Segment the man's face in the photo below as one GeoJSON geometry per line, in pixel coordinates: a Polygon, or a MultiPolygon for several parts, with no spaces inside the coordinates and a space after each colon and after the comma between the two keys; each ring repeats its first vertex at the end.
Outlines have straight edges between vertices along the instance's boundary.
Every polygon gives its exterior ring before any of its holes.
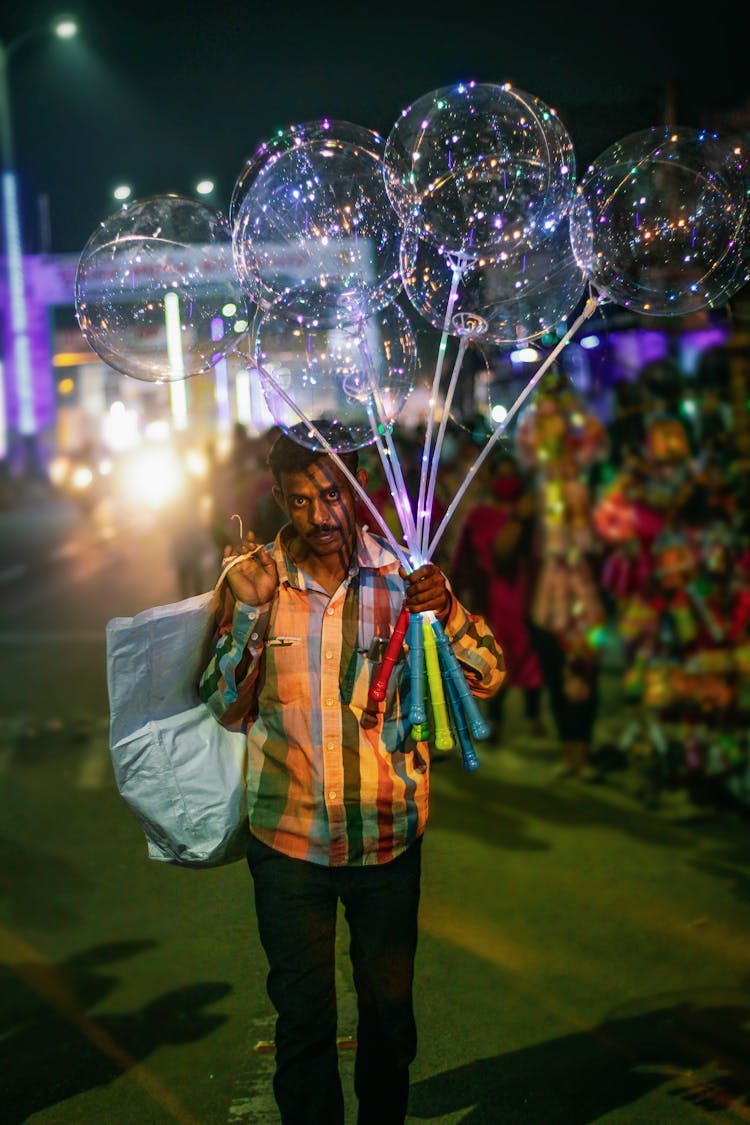
{"type": "MultiPolygon", "coordinates": [[[[347,564],[351,557],[356,535],[356,494],[346,476],[330,458],[324,457],[299,472],[282,472],[280,484],[273,489],[276,499],[287,513],[297,535],[315,556],[320,557],[336,554],[347,564]]],[[[364,488],[368,475],[360,469],[355,476],[364,488]]]]}

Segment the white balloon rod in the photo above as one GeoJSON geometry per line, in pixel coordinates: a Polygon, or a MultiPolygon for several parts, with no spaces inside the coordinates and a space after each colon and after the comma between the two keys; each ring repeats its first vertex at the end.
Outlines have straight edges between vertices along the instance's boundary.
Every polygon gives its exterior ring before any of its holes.
{"type": "Polygon", "coordinates": [[[427,488],[424,507],[425,511],[420,548],[423,556],[428,549],[433,503],[441,452],[448,419],[457,383],[467,346],[467,338],[463,334],[460,339],[458,352],[444,402],[438,432],[432,454],[430,466],[430,476],[427,488]]]}
{"type": "Polygon", "coordinates": [[[349,469],[336,451],[308,417],[304,413],[271,375],[258,364],[258,369],[284,401],[295,413],[302,422],[309,426],[311,432],[339,468],[375,519],[394,552],[405,569],[410,570],[411,566],[401,547],[396,540],[387,524],[355,476],[349,469]]]}
{"type": "Polygon", "coordinates": [[[393,498],[399,520],[410,553],[413,557],[415,552],[413,539],[414,531],[408,497],[403,480],[400,488],[397,482],[392,461],[388,450],[385,446],[377,418],[371,404],[367,408],[368,417],[387,484],[393,498]]]}
{"type": "Polygon", "coordinates": [[[359,343],[361,359],[366,369],[372,397],[376,407],[377,417],[382,427],[382,433],[375,429],[377,446],[383,468],[389,483],[407,544],[411,553],[418,551],[417,533],[410,501],[397,451],[394,443],[390,424],[386,414],[376,377],[367,340],[360,327],[359,343]],[[383,447],[380,438],[384,438],[387,449],[387,455],[383,447]]]}
{"type": "Polygon", "coordinates": [[[424,503],[428,464],[429,464],[435,411],[440,381],[449,334],[449,329],[458,292],[458,287],[463,271],[455,264],[452,268],[451,285],[433,380],[420,469],[420,475],[416,519],[417,541],[421,543],[425,517],[424,503]]]}
{"type": "Polygon", "coordinates": [[[532,378],[519,395],[504,418],[498,425],[480,453],[468,470],[467,475],[457,491],[444,516],[426,553],[426,559],[431,559],[449,521],[475,477],[478,470],[523,403],[535,388],[543,375],[581,325],[591,316],[598,306],[601,298],[590,296],[587,301],[583,311],[545,360],[532,378]]]}

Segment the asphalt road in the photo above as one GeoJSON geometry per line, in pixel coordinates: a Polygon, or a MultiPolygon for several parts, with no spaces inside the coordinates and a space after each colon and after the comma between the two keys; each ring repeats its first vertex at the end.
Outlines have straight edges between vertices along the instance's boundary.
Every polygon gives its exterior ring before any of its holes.
{"type": "MultiPolygon", "coordinates": [[[[598,785],[552,780],[556,751],[551,740],[525,738],[516,699],[510,698],[505,742],[480,745],[481,770],[467,774],[453,755],[434,766],[431,820],[427,832],[416,989],[421,1048],[412,1073],[409,1125],[556,1125],[744,1122],[750,1119],[750,822],[746,811],[724,806],[705,816],[684,809],[678,795],[655,812],[640,801],[634,768],[610,769],[598,785]]],[[[65,505],[40,501],[31,508],[0,514],[0,1007],[1,1013],[0,1119],[6,1125],[277,1125],[271,1092],[273,1016],[264,989],[265,968],[252,913],[249,877],[242,863],[199,873],[148,861],[142,832],[115,790],[108,757],[104,633],[105,620],[177,598],[176,587],[158,519],[86,521],[65,505]]],[[[357,1119],[351,1091],[355,1013],[343,920],[339,935],[340,1055],[351,1125],[357,1119]]],[[[614,673],[608,679],[600,736],[616,735],[624,719],[614,673]]]]}

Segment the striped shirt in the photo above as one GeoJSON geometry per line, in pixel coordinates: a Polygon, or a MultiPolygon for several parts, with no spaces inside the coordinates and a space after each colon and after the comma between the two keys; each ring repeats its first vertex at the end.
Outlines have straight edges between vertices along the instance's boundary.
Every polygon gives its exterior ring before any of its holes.
{"type": "MultiPolygon", "coordinates": [[[[401,609],[406,589],[396,556],[382,539],[360,528],[350,571],[333,595],[329,595],[296,565],[284,547],[289,526],[281,531],[272,547],[280,581],[272,603],[255,607],[236,602],[229,592],[213,654],[200,682],[200,696],[223,725],[247,729],[248,753],[247,787],[250,830],[263,842],[288,856],[330,866],[384,863],[396,857],[423,833],[428,815],[429,745],[410,738],[408,660],[403,654],[393,671],[385,700],[378,705],[368,702],[370,680],[401,609]],[[372,725],[360,723],[365,709],[378,712],[372,725]]],[[[454,598],[445,630],[475,696],[488,698],[498,690],[505,675],[502,655],[484,619],[470,615],[454,598]]]]}

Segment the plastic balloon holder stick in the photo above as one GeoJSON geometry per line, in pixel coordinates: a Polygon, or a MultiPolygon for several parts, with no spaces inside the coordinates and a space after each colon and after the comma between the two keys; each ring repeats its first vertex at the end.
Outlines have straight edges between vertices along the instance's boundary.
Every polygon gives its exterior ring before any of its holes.
{"type": "Polygon", "coordinates": [[[392,635],[389,641],[379,669],[374,677],[369,689],[369,700],[376,703],[382,702],[386,697],[389,679],[402,648],[409,625],[409,611],[403,606],[398,618],[392,635]]]}
{"type": "Polygon", "coordinates": [[[425,660],[429,688],[435,722],[435,745],[438,750],[450,750],[453,746],[453,741],[441,673],[435,635],[429,621],[423,619],[423,633],[425,660]]]}
{"type": "MultiPolygon", "coordinates": [[[[461,750],[462,762],[464,769],[471,771],[478,769],[480,764],[472,743],[462,702],[454,677],[450,673],[448,668],[443,666],[445,676],[444,681],[454,727],[461,750]]],[[[442,651],[438,648],[438,654],[442,663],[442,651]]]]}
{"type": "Polygon", "coordinates": [[[423,626],[421,614],[413,614],[410,621],[408,637],[410,655],[411,693],[410,721],[413,728],[426,728],[427,718],[425,699],[424,657],[423,626]]]}
{"type": "Polygon", "coordinates": [[[463,672],[440,622],[436,619],[432,625],[441,665],[447,679],[453,684],[467,719],[473,737],[480,740],[487,739],[491,732],[491,727],[482,715],[467,683],[463,672]]]}

